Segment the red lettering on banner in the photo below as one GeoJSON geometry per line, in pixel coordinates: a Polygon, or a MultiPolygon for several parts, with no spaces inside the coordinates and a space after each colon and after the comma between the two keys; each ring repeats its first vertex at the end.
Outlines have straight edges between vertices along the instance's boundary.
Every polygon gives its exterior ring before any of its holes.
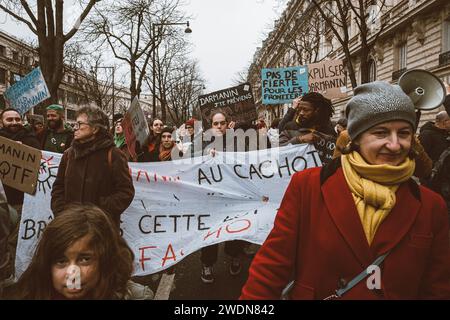
{"type": "Polygon", "coordinates": [[[247,219],[241,219],[243,220],[238,220],[231,223],[226,226],[226,231],[229,233],[237,233],[242,232],[250,228],[251,224],[251,221],[247,219]],[[237,230],[230,230],[229,227],[234,224],[239,222],[246,222],[246,226],[241,229],[237,230]]]}
{"type": "Polygon", "coordinates": [[[141,264],[142,270],[145,271],[145,266],[144,262],[146,261],[150,261],[151,259],[144,256],[144,253],[146,249],[153,249],[158,248],[155,246],[145,246],[147,247],[143,247],[139,248],[140,253],[140,257],[139,261],[141,264]]]}
{"type": "Polygon", "coordinates": [[[162,260],[162,266],[163,268],[167,260],[174,260],[172,261],[176,262],[176,255],[171,244],[169,244],[167,248],[166,253],[163,259],[162,260]],[[169,252],[170,251],[172,255],[170,256],[168,256],[169,252]]]}
{"type": "Polygon", "coordinates": [[[210,236],[214,234],[215,232],[216,234],[216,238],[219,238],[221,230],[222,230],[222,228],[221,226],[218,230],[211,232],[208,230],[208,234],[204,237],[204,241],[210,236]]]}
{"type": "Polygon", "coordinates": [[[140,178],[141,173],[145,174],[147,181],[148,182],[150,182],[150,179],[147,172],[145,171],[139,170],[137,176],[136,181],[139,181],[139,176],[140,178]]]}

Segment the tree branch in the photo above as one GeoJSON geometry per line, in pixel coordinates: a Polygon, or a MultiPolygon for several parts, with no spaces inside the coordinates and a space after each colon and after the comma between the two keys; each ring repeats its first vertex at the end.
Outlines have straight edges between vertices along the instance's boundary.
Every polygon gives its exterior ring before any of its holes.
{"type": "Polygon", "coordinates": [[[64,42],[66,42],[75,35],[76,32],[78,31],[79,27],[90,11],[95,4],[95,3],[99,1],[100,0],[90,0],[89,4],[86,7],[75,23],[75,25],[70,32],[65,35],[64,38],[64,42]]]}
{"type": "MultiPolygon", "coordinates": [[[[1,9],[10,15],[17,20],[26,24],[33,33],[37,35],[38,34],[37,29],[31,22],[13,12],[4,6],[0,4],[0,9],[1,9]]],[[[37,21],[35,20],[36,21],[36,25],[37,25],[37,21]]]]}

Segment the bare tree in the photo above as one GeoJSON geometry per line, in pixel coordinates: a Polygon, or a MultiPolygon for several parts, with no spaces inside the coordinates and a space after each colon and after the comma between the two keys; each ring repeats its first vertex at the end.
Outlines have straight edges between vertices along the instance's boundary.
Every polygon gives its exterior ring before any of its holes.
{"type": "Polygon", "coordinates": [[[353,19],[358,29],[359,42],[360,46],[357,55],[360,59],[361,79],[361,83],[365,83],[369,81],[369,58],[370,52],[386,25],[380,22],[375,29],[371,28],[371,23],[368,18],[381,20],[381,15],[386,4],[386,0],[380,0],[376,1],[378,10],[377,17],[369,17],[369,10],[375,1],[359,0],[311,0],[313,4],[324,21],[328,29],[339,42],[344,53],[348,71],[353,89],[358,85],[356,78],[355,66],[353,65],[352,58],[357,54],[351,53],[350,42],[350,28],[353,19]]]}
{"type": "Polygon", "coordinates": [[[248,81],[249,70],[250,66],[248,66],[241,70],[242,71],[237,72],[232,80],[233,85],[237,85],[236,86],[240,84],[245,83],[248,81]]]}
{"type": "Polygon", "coordinates": [[[295,54],[296,62],[301,65],[319,62],[319,53],[321,41],[321,37],[324,30],[323,29],[320,17],[313,12],[311,4],[301,16],[298,16],[294,23],[283,36],[283,43],[287,48],[292,50],[295,54]]]}
{"type": "Polygon", "coordinates": [[[195,107],[199,96],[203,93],[204,81],[200,76],[197,63],[181,59],[178,61],[179,67],[175,68],[170,77],[172,78],[171,84],[168,88],[168,112],[174,124],[178,126],[185,122],[193,113],[195,107]]]}
{"type": "Polygon", "coordinates": [[[164,37],[176,35],[172,28],[166,27],[153,28],[155,23],[178,22],[185,18],[179,11],[180,0],[118,0],[113,3],[109,3],[95,10],[95,13],[90,20],[84,34],[87,39],[101,47],[107,46],[111,50],[115,57],[129,66],[130,72],[130,90],[132,99],[136,96],[140,95],[145,76],[150,64],[150,60],[156,48],[161,42],[164,37]],[[152,34],[154,29],[157,34],[152,34]]]}
{"type": "Polygon", "coordinates": [[[51,95],[50,102],[57,103],[58,97],[58,88],[62,80],[63,74],[63,64],[64,46],[75,34],[84,20],[98,0],[92,0],[80,1],[85,7],[75,24],[69,32],[64,33],[63,12],[64,14],[64,0],[58,0],[54,1],[48,0],[36,0],[36,5],[30,5],[30,1],[24,0],[0,0],[0,9],[7,13],[17,20],[26,24],[29,28],[38,38],[39,47],[38,49],[40,66],[51,95]]]}
{"type": "Polygon", "coordinates": [[[87,104],[92,100],[98,108],[103,110],[110,116],[112,112],[112,103],[120,101],[119,90],[117,90],[118,83],[123,82],[123,74],[121,79],[116,79],[114,84],[110,70],[105,70],[102,66],[106,62],[102,52],[92,52],[86,51],[84,43],[80,42],[73,42],[67,48],[65,58],[66,72],[70,72],[75,78],[74,88],[79,91],[84,103],[87,104]],[[116,86],[116,90],[113,90],[113,85],[116,86]]]}

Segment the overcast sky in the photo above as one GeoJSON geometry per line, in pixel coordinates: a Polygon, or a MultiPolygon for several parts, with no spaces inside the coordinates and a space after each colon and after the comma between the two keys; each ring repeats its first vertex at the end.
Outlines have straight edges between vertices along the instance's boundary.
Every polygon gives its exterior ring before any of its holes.
{"type": "MultiPolygon", "coordinates": [[[[272,29],[274,21],[280,16],[282,9],[278,4],[280,0],[186,0],[187,5],[185,8],[187,15],[192,16],[191,23],[192,34],[186,35],[193,44],[192,58],[198,60],[202,75],[206,81],[207,92],[223,89],[232,85],[237,73],[248,67],[253,57],[256,47],[260,46],[265,34],[272,29]]],[[[18,37],[38,42],[25,24],[17,23],[3,12],[0,15],[0,29],[18,37]]],[[[77,16],[77,11],[70,7],[70,0],[65,2],[65,19],[68,25],[72,25],[77,16]]]]}

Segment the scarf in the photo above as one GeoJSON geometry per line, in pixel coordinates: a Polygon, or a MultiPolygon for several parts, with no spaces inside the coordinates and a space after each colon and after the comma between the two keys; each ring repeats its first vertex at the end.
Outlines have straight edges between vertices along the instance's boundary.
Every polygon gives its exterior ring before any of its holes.
{"type": "Polygon", "coordinates": [[[115,134],[114,137],[114,142],[116,146],[116,147],[120,149],[125,143],[125,136],[123,133],[119,135],[115,134]]]}
{"type": "Polygon", "coordinates": [[[413,173],[415,168],[415,161],[407,157],[404,162],[396,166],[389,165],[385,164],[381,165],[371,165],[367,163],[359,153],[354,151],[350,154],[341,156],[342,166],[345,178],[352,194],[369,245],[371,244],[378,228],[396,204],[396,197],[395,193],[402,182],[409,180],[413,173]]]}
{"type": "Polygon", "coordinates": [[[172,140],[171,146],[169,149],[165,149],[161,143],[159,151],[159,160],[162,161],[171,161],[171,153],[173,146],[174,148],[174,143],[172,140]]]}

